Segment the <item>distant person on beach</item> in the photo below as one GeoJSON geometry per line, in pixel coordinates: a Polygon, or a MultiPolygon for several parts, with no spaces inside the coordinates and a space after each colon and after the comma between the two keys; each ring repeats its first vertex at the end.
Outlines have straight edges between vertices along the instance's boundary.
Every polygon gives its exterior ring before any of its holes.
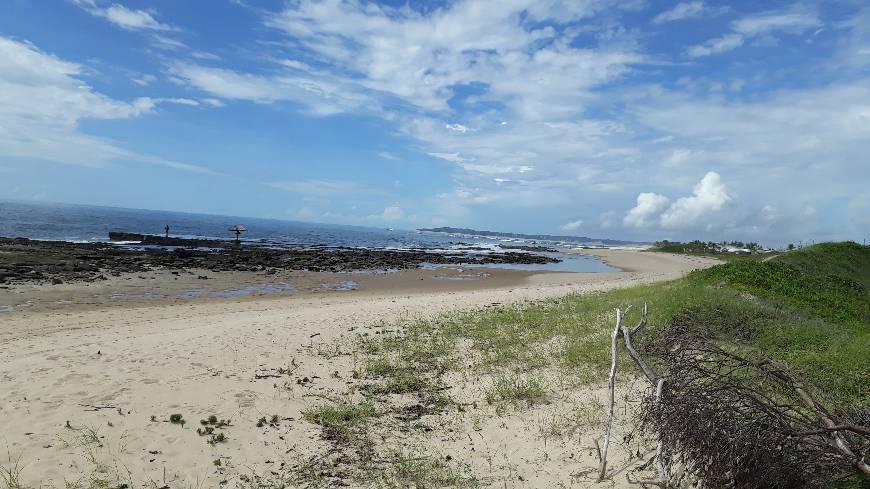
{"type": "Polygon", "coordinates": [[[165,231],[165,237],[169,238],[169,232],[170,228],[169,225],[166,225],[164,229],[165,231]]]}

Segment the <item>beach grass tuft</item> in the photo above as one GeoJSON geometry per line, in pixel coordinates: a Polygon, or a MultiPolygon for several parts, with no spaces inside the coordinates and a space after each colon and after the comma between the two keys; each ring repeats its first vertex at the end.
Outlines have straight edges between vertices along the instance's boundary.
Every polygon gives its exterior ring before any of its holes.
{"type": "Polygon", "coordinates": [[[533,377],[529,378],[518,375],[503,375],[496,378],[491,388],[486,391],[485,399],[488,404],[496,406],[497,412],[502,412],[508,406],[513,406],[520,404],[529,407],[546,402],[548,396],[547,389],[541,380],[533,377]]]}
{"type": "Polygon", "coordinates": [[[353,436],[370,418],[374,417],[377,413],[373,405],[369,403],[362,403],[356,404],[345,401],[324,404],[302,412],[304,420],[322,426],[322,438],[342,442],[350,441],[353,436]]]}
{"type": "Polygon", "coordinates": [[[19,457],[14,459],[11,454],[7,452],[7,462],[3,464],[0,464],[0,484],[2,484],[2,489],[24,489],[21,480],[21,475],[23,468],[19,457]]]}
{"type": "Polygon", "coordinates": [[[479,481],[465,470],[458,469],[448,461],[445,457],[428,454],[417,454],[412,452],[394,451],[385,457],[387,461],[386,467],[375,476],[372,481],[375,487],[394,488],[426,488],[431,487],[448,488],[472,488],[479,487],[479,481]]]}

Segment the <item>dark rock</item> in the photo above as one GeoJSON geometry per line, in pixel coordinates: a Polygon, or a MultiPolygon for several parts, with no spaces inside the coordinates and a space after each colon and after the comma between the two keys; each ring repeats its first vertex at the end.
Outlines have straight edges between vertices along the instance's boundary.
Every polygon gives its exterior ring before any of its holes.
{"type": "MultiPolygon", "coordinates": [[[[214,272],[229,271],[262,271],[267,274],[273,274],[280,270],[298,270],[344,272],[363,270],[397,270],[418,268],[422,263],[467,265],[472,264],[538,264],[558,262],[556,258],[530,253],[509,252],[503,253],[477,253],[473,252],[431,253],[421,250],[404,251],[319,247],[276,249],[245,245],[238,247],[176,248],[171,251],[155,248],[142,250],[116,246],[108,243],[77,243],[5,238],[0,237],[0,283],[53,283],[56,278],[63,282],[105,280],[105,274],[117,276],[123,273],[141,273],[156,269],[177,270],[200,269],[214,272]]],[[[203,240],[187,240],[201,244],[203,240]]],[[[209,279],[204,275],[199,275],[198,279],[209,279]]]]}

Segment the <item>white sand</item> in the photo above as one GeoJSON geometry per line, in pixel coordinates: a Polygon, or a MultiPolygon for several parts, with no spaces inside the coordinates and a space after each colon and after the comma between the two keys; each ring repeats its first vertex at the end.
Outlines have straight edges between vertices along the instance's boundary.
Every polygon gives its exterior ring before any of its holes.
{"type": "MultiPolygon", "coordinates": [[[[24,487],[65,487],[65,482],[97,479],[134,481],[140,487],[218,487],[222,480],[234,488],[241,475],[279,473],[282,462],[289,464],[318,448],[317,427],[299,419],[302,410],[345,390],[354,361],[350,355],[327,358],[334,341],[380,322],[510,302],[560,296],[574,292],[601,290],[678,277],[691,269],[712,265],[714,260],[632,251],[589,250],[593,254],[632,272],[596,274],[541,274],[529,276],[521,286],[464,291],[415,293],[410,295],[358,293],[239,301],[230,300],[133,307],[117,306],[71,312],[14,313],[0,316],[0,440],[7,448],[13,464],[17,461],[24,487]],[[195,433],[200,419],[212,414],[232,420],[227,443],[211,446],[195,433]],[[294,364],[299,368],[289,377],[254,380],[257,371],[294,364]],[[255,428],[256,419],[276,413],[285,419],[278,428],[255,428]],[[182,413],[188,424],[182,428],[164,421],[173,413],[182,413]],[[294,380],[305,376],[314,381],[298,386],[294,380]],[[339,371],[340,379],[329,378],[332,371],[339,371]]],[[[509,415],[475,435],[492,450],[489,456],[515,463],[525,475],[498,482],[496,486],[539,487],[555,480],[573,480],[571,474],[590,464],[589,441],[577,442],[583,454],[560,453],[563,462],[541,465],[527,453],[546,453],[548,447],[527,440],[512,456],[513,438],[531,425],[520,415],[509,415]]],[[[0,465],[10,467],[3,456],[0,465]]]]}

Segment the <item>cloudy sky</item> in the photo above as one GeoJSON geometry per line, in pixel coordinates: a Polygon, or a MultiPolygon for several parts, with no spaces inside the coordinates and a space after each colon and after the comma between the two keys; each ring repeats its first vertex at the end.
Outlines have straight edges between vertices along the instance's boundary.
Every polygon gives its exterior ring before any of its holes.
{"type": "Polygon", "coordinates": [[[525,0],[421,2],[203,0],[199,1],[3,0],[0,10],[0,198],[82,203],[404,228],[450,225],[496,230],[636,239],[738,239],[780,244],[798,240],[863,239],[870,236],[870,7],[865,1],[748,2],[609,0],[525,0]]]}

